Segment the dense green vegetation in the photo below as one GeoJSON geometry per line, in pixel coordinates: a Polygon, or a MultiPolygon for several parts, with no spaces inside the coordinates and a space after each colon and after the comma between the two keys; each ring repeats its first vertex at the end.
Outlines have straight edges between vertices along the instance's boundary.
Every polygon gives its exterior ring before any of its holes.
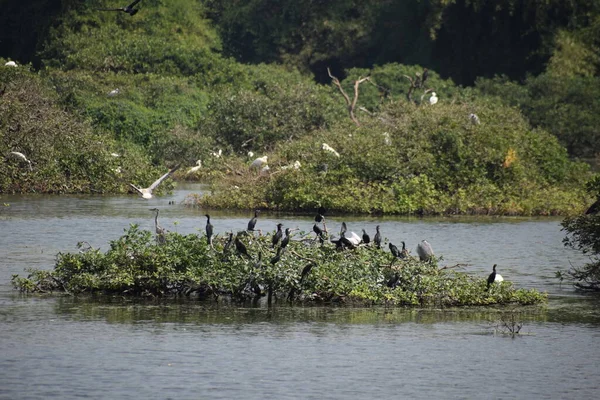
{"type": "Polygon", "coordinates": [[[230,298],[236,301],[248,301],[266,297],[272,300],[311,303],[375,304],[435,307],[506,304],[537,304],[545,302],[546,295],[535,290],[515,289],[510,282],[494,283],[488,290],[485,277],[475,277],[451,268],[439,267],[436,259],[424,262],[412,257],[396,260],[389,252],[370,246],[360,246],[353,250],[338,251],[329,241],[322,245],[312,239],[292,240],[284,250],[271,248],[271,236],[254,237],[243,232],[236,237],[247,247],[248,256],[242,255],[233,244],[225,251],[225,240],[215,240],[214,248],[208,245],[205,235],[167,233],[165,244],[157,244],[151,233],[131,226],[122,237],[110,243],[110,249],[104,253],[97,249],[83,247],[81,253],[60,253],[54,271],[33,270],[28,278],[13,276],[13,285],[24,292],[65,292],[70,294],[93,293],[140,296],[196,296],[200,298],[230,298]],[[280,260],[272,260],[279,253],[280,260]]]}
{"type": "Polygon", "coordinates": [[[582,215],[577,215],[568,217],[562,222],[563,230],[567,232],[567,235],[563,241],[566,246],[579,250],[590,256],[590,262],[582,266],[572,266],[566,273],[560,272],[556,276],[562,280],[566,278],[573,283],[576,288],[583,290],[600,291],[600,199],[600,179],[596,178],[589,182],[587,187],[590,192],[596,195],[597,201],[582,215]]]}
{"type": "Polygon", "coordinates": [[[176,0],[142,0],[137,15],[96,11],[97,6],[115,6],[114,1],[34,0],[26,6],[14,0],[6,0],[0,18],[0,103],[0,192],[126,192],[129,182],[148,184],[167,168],[180,163],[190,167],[202,159],[202,170],[190,176],[183,167],[177,177],[215,182],[212,196],[197,200],[199,205],[215,207],[260,207],[285,210],[308,209],[320,205],[344,212],[421,213],[563,214],[582,209],[588,198],[583,188],[591,173],[574,156],[594,157],[600,148],[597,132],[600,121],[598,105],[600,8],[594,0],[581,0],[577,2],[506,0],[490,5],[479,0],[386,2],[343,0],[322,3],[311,0],[231,2],[176,0]],[[351,122],[343,97],[327,73],[327,67],[341,80],[341,86],[352,98],[354,81],[369,76],[360,86],[355,113],[361,127],[351,122]],[[262,176],[248,169],[248,152],[269,156],[270,172],[262,176]],[[409,93],[410,81],[416,82],[425,65],[429,68],[429,79],[409,93]],[[32,162],[32,168],[10,155],[11,150],[23,152],[32,162]],[[339,158],[319,149],[326,142],[341,154],[339,158]],[[431,107],[428,100],[434,90],[440,101],[431,107]],[[18,62],[18,68],[3,66],[9,58],[18,62]],[[470,113],[477,114],[482,124],[470,123],[470,113]],[[302,163],[299,169],[282,169],[296,161],[302,163]],[[222,158],[211,156],[221,150],[222,158]]]}

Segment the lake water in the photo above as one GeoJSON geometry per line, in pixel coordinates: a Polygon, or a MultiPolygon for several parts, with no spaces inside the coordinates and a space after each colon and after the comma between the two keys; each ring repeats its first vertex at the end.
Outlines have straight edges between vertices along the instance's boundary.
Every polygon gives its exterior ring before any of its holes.
{"type": "MultiPolygon", "coordinates": [[[[486,309],[432,310],[334,307],[292,307],[281,304],[253,308],[224,304],[207,304],[194,301],[74,298],[60,295],[21,295],[9,285],[12,274],[24,274],[27,267],[51,269],[57,252],[76,252],[79,240],[104,249],[132,223],[153,230],[153,207],[160,207],[160,225],[181,233],[203,232],[206,210],[184,207],[181,203],[187,194],[200,192],[201,186],[181,183],[173,195],[146,200],[133,196],[0,196],[0,399],[101,398],[337,399],[342,398],[599,398],[600,388],[600,299],[596,296],[584,295],[554,278],[556,271],[586,262],[586,257],[563,246],[559,219],[496,218],[421,219],[329,216],[328,228],[337,232],[342,221],[359,234],[364,227],[372,236],[378,224],[383,236],[398,244],[403,239],[414,254],[417,243],[426,238],[446,265],[465,264],[464,271],[486,277],[496,262],[499,273],[518,287],[535,288],[550,294],[548,307],[529,309],[486,309]],[[514,338],[498,325],[513,318],[523,324],[521,334],[514,338]]],[[[266,214],[260,216],[256,228],[271,232],[277,223],[310,232],[313,217],[266,214]]],[[[216,233],[243,230],[253,213],[210,212],[216,233]]]]}

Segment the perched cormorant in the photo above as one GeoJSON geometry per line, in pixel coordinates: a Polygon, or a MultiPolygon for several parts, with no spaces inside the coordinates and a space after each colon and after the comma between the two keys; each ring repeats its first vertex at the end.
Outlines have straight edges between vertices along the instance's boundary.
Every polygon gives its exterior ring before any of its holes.
{"type": "Polygon", "coordinates": [[[279,242],[281,239],[283,235],[282,228],[283,224],[279,223],[277,225],[277,230],[275,234],[273,235],[272,240],[272,248],[276,248],[275,247],[279,242]]]}
{"type": "Polygon", "coordinates": [[[206,230],[207,242],[209,246],[212,246],[213,226],[210,222],[210,217],[207,213],[205,216],[207,217],[206,230]]]}
{"type": "Polygon", "coordinates": [[[381,240],[380,227],[378,224],[376,227],[376,233],[374,237],[374,242],[377,248],[381,248],[381,240]]]}
{"type": "Polygon", "coordinates": [[[250,231],[254,231],[257,221],[258,215],[260,211],[259,210],[255,210],[254,216],[248,223],[247,230],[250,231]]]}
{"type": "Polygon", "coordinates": [[[362,229],[363,235],[362,234],[362,239],[363,243],[368,244],[370,243],[370,236],[366,233],[365,229],[362,229]]]}

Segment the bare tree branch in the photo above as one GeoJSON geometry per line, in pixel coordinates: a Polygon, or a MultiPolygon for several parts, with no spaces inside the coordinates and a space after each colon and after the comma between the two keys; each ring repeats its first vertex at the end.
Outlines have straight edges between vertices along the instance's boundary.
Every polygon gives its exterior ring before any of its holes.
{"type": "Polygon", "coordinates": [[[349,97],[344,90],[340,82],[336,77],[332,75],[330,70],[331,69],[327,68],[328,73],[334,84],[338,87],[344,98],[346,102],[348,111],[351,119],[358,126],[360,126],[360,123],[354,114],[355,109],[359,94],[359,85],[366,81],[370,81],[370,76],[364,77],[365,78],[360,77],[355,81],[354,86],[354,97],[352,102],[349,97]]]}

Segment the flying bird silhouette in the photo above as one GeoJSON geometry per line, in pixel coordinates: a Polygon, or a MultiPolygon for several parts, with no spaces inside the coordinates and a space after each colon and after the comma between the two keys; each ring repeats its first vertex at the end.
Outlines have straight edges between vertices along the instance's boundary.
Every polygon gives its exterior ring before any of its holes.
{"type": "Polygon", "coordinates": [[[152,192],[161,182],[178,169],[180,165],[177,165],[177,166],[167,172],[154,182],[153,181],[152,185],[147,188],[139,188],[134,185],[130,183],[130,186],[134,188],[144,199],[149,199],[153,197],[152,192]]]}
{"type": "Polygon", "coordinates": [[[135,15],[139,10],[134,8],[141,0],[134,0],[132,3],[124,7],[116,8],[99,8],[96,10],[103,11],[122,11],[129,14],[131,16],[135,15]]]}

